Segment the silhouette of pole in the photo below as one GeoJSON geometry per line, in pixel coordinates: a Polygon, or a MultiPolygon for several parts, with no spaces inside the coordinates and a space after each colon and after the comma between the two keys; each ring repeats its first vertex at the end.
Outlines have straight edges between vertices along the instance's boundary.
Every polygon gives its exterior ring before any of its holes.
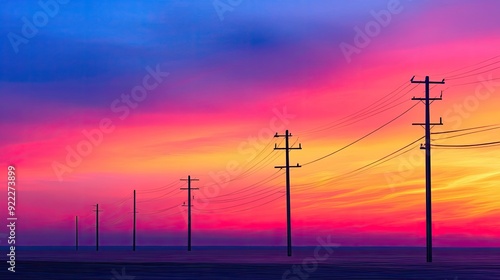
{"type": "Polygon", "coordinates": [[[424,101],[425,107],[425,123],[414,123],[411,125],[417,125],[424,126],[425,130],[425,147],[420,148],[426,150],[426,236],[427,258],[427,262],[432,262],[432,207],[431,184],[431,141],[430,137],[431,133],[431,126],[438,125],[443,125],[441,117],[439,123],[430,123],[430,107],[431,101],[438,100],[442,100],[442,92],[440,98],[430,98],[430,84],[444,84],[444,79],[441,81],[430,81],[428,76],[426,76],[424,81],[415,81],[413,76],[410,83],[425,83],[425,98],[419,98],[413,97],[412,100],[424,101]]]}
{"type": "Polygon", "coordinates": [[[75,242],[76,250],[77,252],[79,248],[78,239],[78,216],[76,216],[75,219],[75,242]]]}
{"type": "MultiPolygon", "coordinates": [[[[191,205],[192,207],[191,198],[192,198],[191,194],[191,190],[199,190],[199,188],[191,188],[191,181],[199,181],[199,179],[192,179],[189,175],[187,179],[179,179],[182,181],[187,181],[188,183],[188,187],[186,188],[179,188],[182,190],[187,190],[188,192],[188,206],[187,204],[188,210],[188,251],[191,251],[191,205]]],[[[186,206],[184,203],[183,206],[186,206]]]]}
{"type": "Polygon", "coordinates": [[[133,203],[134,204],[133,207],[133,251],[136,251],[136,190],[134,190],[133,195],[134,196],[133,203]]]}
{"type": "Polygon", "coordinates": [[[100,213],[98,204],[96,204],[96,210],[94,210],[96,213],[96,251],[100,250],[99,249],[99,211],[100,213]]]}
{"type": "Polygon", "coordinates": [[[302,167],[298,164],[295,166],[290,166],[289,160],[290,162],[289,154],[290,150],[298,150],[302,148],[300,143],[298,148],[289,147],[289,137],[293,137],[292,136],[287,129],[285,135],[278,135],[278,133],[273,137],[285,137],[285,148],[279,148],[276,143],[274,150],[285,150],[286,158],[286,166],[277,166],[274,168],[281,168],[279,169],[286,168],[286,194],[287,216],[287,250],[288,256],[292,256],[292,244],[291,221],[291,211],[290,176],[290,168],[297,168],[302,167]]]}
{"type": "Polygon", "coordinates": [[[99,230],[98,232],[99,221],[98,223],[99,215],[98,216],[99,211],[98,204],[96,204],[96,251],[100,250],[99,249],[99,230]]]}

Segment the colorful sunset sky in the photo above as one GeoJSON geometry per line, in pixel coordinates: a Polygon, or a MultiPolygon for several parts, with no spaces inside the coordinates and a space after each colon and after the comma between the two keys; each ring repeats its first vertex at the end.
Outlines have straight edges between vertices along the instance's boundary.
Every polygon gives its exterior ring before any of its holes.
{"type": "MultiPolygon", "coordinates": [[[[133,190],[137,190],[137,245],[186,245],[186,192],[181,178],[196,177],[193,205],[193,246],[222,245],[286,245],[285,172],[273,167],[285,164],[285,152],[273,150],[275,146],[284,147],[283,138],[273,138],[274,133],[291,132],[290,144],[303,149],[291,151],[291,164],[303,166],[291,170],[291,190],[293,245],[315,245],[318,237],[331,236],[331,240],[342,246],[425,246],[425,175],[424,152],[419,148],[425,129],[411,124],[424,121],[424,105],[410,99],[424,96],[424,84],[410,84],[410,79],[446,80],[444,85],[432,85],[431,96],[444,98],[431,104],[431,121],[444,123],[431,131],[463,131],[432,135],[434,145],[470,144],[499,141],[500,75],[500,2],[494,0],[472,1],[459,0],[427,1],[392,0],[338,1],[228,1],[59,1],[43,7],[36,1],[11,1],[2,3],[0,59],[0,147],[3,185],[7,186],[7,166],[14,165],[17,171],[18,245],[73,245],[75,216],[80,217],[80,245],[94,245],[95,203],[100,205],[100,245],[131,245],[133,190]]],[[[432,151],[433,229],[435,246],[500,247],[500,146],[471,149],[441,148],[432,151]]],[[[1,201],[7,201],[7,191],[1,191],[1,201]]],[[[5,221],[8,212],[1,210],[0,218],[5,221]]]]}

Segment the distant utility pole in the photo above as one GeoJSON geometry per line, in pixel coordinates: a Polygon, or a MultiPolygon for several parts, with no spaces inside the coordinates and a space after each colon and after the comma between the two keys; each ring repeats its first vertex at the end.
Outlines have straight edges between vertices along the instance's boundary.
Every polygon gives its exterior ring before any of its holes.
{"type": "Polygon", "coordinates": [[[273,137],[285,137],[285,148],[279,148],[276,143],[274,150],[286,150],[286,166],[277,166],[274,168],[281,168],[279,169],[286,168],[286,193],[287,215],[287,242],[288,256],[292,256],[292,252],[291,219],[291,214],[290,191],[290,168],[297,168],[301,167],[297,162],[297,166],[290,166],[289,161],[289,154],[290,150],[298,150],[302,148],[300,143],[298,148],[289,147],[289,137],[293,137],[292,136],[287,129],[285,135],[279,135],[278,133],[273,137]]]}
{"type": "Polygon", "coordinates": [[[75,221],[75,234],[76,232],[75,241],[76,250],[77,252],[79,248],[77,247],[79,247],[78,240],[78,216],[74,217],[76,218],[75,221]]]}
{"type": "Polygon", "coordinates": [[[100,250],[99,249],[99,212],[101,212],[97,203],[96,206],[96,210],[92,210],[96,212],[96,251],[100,250]]]}
{"type": "Polygon", "coordinates": [[[413,76],[410,83],[424,83],[426,92],[424,98],[419,98],[413,97],[412,100],[424,101],[425,107],[425,123],[414,123],[411,125],[417,125],[424,126],[425,130],[425,146],[420,148],[426,150],[426,235],[427,257],[427,262],[432,262],[432,208],[431,185],[431,141],[430,136],[431,126],[438,125],[443,125],[441,117],[439,123],[430,123],[430,107],[431,101],[442,100],[442,92],[440,98],[430,98],[430,84],[445,84],[444,79],[441,81],[430,81],[428,76],[426,76],[424,81],[415,81],[413,76]]]}
{"type": "Polygon", "coordinates": [[[136,212],[136,190],[134,190],[133,195],[133,251],[136,251],[136,212]]]}
{"type": "Polygon", "coordinates": [[[199,188],[191,188],[191,181],[199,181],[199,179],[192,179],[189,175],[187,179],[179,179],[182,181],[187,181],[188,183],[188,187],[186,188],[179,188],[182,190],[187,190],[188,192],[188,205],[183,204],[183,206],[187,206],[188,208],[188,251],[191,251],[191,204],[191,200],[192,196],[191,194],[191,190],[199,190],[199,188]]]}

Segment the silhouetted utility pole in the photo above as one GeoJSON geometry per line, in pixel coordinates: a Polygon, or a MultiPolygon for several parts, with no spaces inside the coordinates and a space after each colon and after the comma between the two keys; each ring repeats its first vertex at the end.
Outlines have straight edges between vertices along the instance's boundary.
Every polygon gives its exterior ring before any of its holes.
{"type": "Polygon", "coordinates": [[[75,234],[76,232],[75,241],[76,250],[77,252],[79,248],[77,247],[79,247],[78,240],[78,216],[74,217],[76,218],[75,221],[75,234]]]}
{"type": "Polygon", "coordinates": [[[302,149],[301,144],[300,143],[298,148],[289,147],[289,137],[293,137],[292,136],[287,129],[285,135],[278,135],[278,133],[273,137],[285,137],[285,142],[286,148],[279,148],[276,143],[274,150],[285,150],[286,154],[286,166],[277,166],[274,168],[281,168],[279,169],[286,168],[286,193],[287,215],[287,240],[288,256],[292,256],[292,252],[291,219],[291,214],[290,191],[290,168],[297,168],[301,167],[297,162],[297,166],[290,166],[289,161],[289,154],[290,150],[295,150],[302,149]]]}
{"type": "Polygon", "coordinates": [[[413,76],[410,83],[425,83],[425,98],[419,98],[413,97],[412,100],[416,100],[423,101],[425,105],[425,123],[414,123],[411,125],[417,125],[424,126],[425,130],[425,146],[420,148],[426,150],[426,235],[427,257],[427,262],[432,262],[432,208],[431,185],[431,143],[430,134],[431,126],[438,125],[443,125],[441,117],[439,123],[430,123],[430,107],[431,101],[442,100],[442,92],[440,98],[430,98],[430,84],[444,84],[444,79],[441,81],[430,81],[428,76],[426,76],[424,81],[415,81],[413,76]]]}
{"type": "Polygon", "coordinates": [[[100,250],[99,249],[99,211],[100,213],[99,208],[97,203],[96,206],[96,210],[92,210],[96,212],[96,251],[100,250]]]}
{"type": "Polygon", "coordinates": [[[191,188],[191,181],[199,181],[199,179],[192,179],[189,175],[187,179],[179,179],[182,181],[187,181],[188,183],[188,187],[186,188],[179,188],[182,190],[187,190],[188,192],[188,205],[183,204],[183,206],[187,206],[188,208],[188,251],[191,251],[191,206],[191,198],[192,198],[191,194],[191,190],[199,190],[199,188],[191,188]]]}
{"type": "Polygon", "coordinates": [[[134,190],[133,195],[133,251],[136,251],[136,212],[136,190],[134,190]]]}

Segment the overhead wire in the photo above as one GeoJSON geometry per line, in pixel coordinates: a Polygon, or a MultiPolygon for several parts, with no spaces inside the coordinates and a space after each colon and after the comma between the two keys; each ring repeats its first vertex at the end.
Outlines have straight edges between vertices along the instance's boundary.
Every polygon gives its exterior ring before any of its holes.
{"type": "Polygon", "coordinates": [[[351,146],[364,139],[385,127],[398,119],[407,113],[418,105],[418,103],[416,103],[400,114],[398,115],[394,118],[387,122],[361,137],[354,141],[330,153],[314,160],[308,162],[302,165],[303,166],[304,166],[317,162],[333,155],[351,146]]]}
{"type": "MultiPolygon", "coordinates": [[[[408,148],[425,137],[422,136],[400,148],[374,161],[370,163],[356,169],[331,178],[325,179],[318,181],[306,184],[300,186],[306,186],[315,185],[314,187],[300,188],[301,192],[302,191],[313,189],[322,186],[326,183],[330,183],[336,180],[346,178],[350,175],[360,174],[359,172],[367,170],[368,168],[377,166],[389,160],[394,158],[394,155],[400,156],[400,152],[408,148]]],[[[413,149],[413,146],[410,150],[403,152],[405,153],[413,149]]]]}
{"type": "Polygon", "coordinates": [[[472,67],[479,65],[492,60],[500,57],[500,55],[497,55],[492,57],[474,64],[466,66],[450,71],[443,73],[438,74],[434,74],[434,75],[439,76],[441,76],[456,72],[472,67]]]}
{"type": "Polygon", "coordinates": [[[404,94],[395,99],[389,99],[385,100],[386,98],[391,96],[396,95],[411,85],[405,82],[394,90],[366,107],[354,113],[352,113],[340,119],[329,124],[323,125],[317,128],[306,130],[301,132],[301,135],[307,135],[335,128],[341,125],[351,121],[350,125],[356,123],[356,119],[372,113],[378,111],[375,115],[385,111],[387,106],[395,102],[413,90],[416,86],[404,94]],[[404,88],[400,89],[400,88],[406,84],[404,88]],[[388,104],[385,103],[391,100],[388,104]]]}

